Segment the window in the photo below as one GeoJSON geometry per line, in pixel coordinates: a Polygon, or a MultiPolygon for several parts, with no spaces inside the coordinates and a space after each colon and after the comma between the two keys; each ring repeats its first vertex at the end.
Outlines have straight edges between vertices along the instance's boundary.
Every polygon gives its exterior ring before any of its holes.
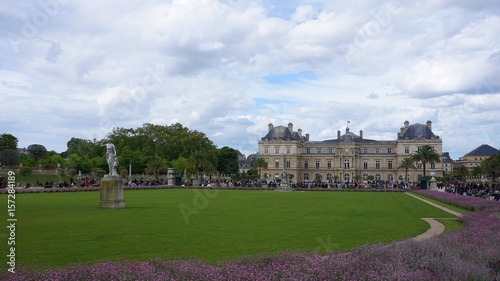
{"type": "Polygon", "coordinates": [[[388,176],[388,181],[391,182],[394,180],[393,176],[394,175],[390,174],[388,176]]]}
{"type": "Polygon", "coordinates": [[[380,174],[376,174],[375,176],[375,180],[378,181],[382,180],[381,179],[381,175],[380,174]]]}
{"type": "Polygon", "coordinates": [[[365,181],[368,181],[368,174],[363,174],[362,178],[364,182],[365,181]]]}
{"type": "Polygon", "coordinates": [[[332,176],[329,172],[327,175],[327,180],[330,181],[332,180],[332,176]]]}
{"type": "Polygon", "coordinates": [[[364,154],[368,153],[368,149],[367,148],[363,148],[363,153],[366,153],[364,154]]]}
{"type": "Polygon", "coordinates": [[[292,148],[288,147],[286,149],[287,152],[285,153],[290,154],[291,153],[291,151],[290,153],[291,149],[292,148]]]}
{"type": "Polygon", "coordinates": [[[290,160],[286,160],[286,167],[289,168],[290,168],[291,164],[290,160]]]}
{"type": "Polygon", "coordinates": [[[347,172],[344,176],[344,180],[345,182],[349,182],[350,180],[350,176],[347,172]]]}
{"type": "Polygon", "coordinates": [[[308,168],[308,162],[306,159],[304,162],[304,168],[308,168]]]}
{"type": "Polygon", "coordinates": [[[390,154],[392,153],[392,148],[388,148],[387,153],[390,154]]]}
{"type": "Polygon", "coordinates": [[[418,151],[421,151],[422,146],[418,146],[418,151]]]}
{"type": "Polygon", "coordinates": [[[275,154],[279,154],[279,147],[275,147],[275,154]]]}
{"type": "Polygon", "coordinates": [[[327,168],[332,168],[332,164],[331,160],[328,160],[327,163],[327,168]]]}
{"type": "Polygon", "coordinates": [[[405,152],[403,153],[408,154],[409,154],[409,146],[405,146],[405,152]]]}
{"type": "Polygon", "coordinates": [[[329,154],[332,154],[333,153],[333,149],[331,148],[329,148],[328,151],[329,154]]]}
{"type": "Polygon", "coordinates": [[[380,169],[380,161],[378,160],[377,159],[375,167],[376,166],[375,168],[377,169],[380,169]]]}
{"type": "Polygon", "coordinates": [[[264,147],[264,154],[268,154],[268,147],[264,147]]]}
{"type": "Polygon", "coordinates": [[[388,169],[392,169],[393,167],[393,165],[392,160],[389,160],[388,163],[388,169]]]}
{"type": "Polygon", "coordinates": [[[304,176],[304,180],[309,180],[309,177],[308,173],[305,173],[304,176]]]}
{"type": "Polygon", "coordinates": [[[379,154],[380,150],[381,149],[377,148],[376,149],[375,153],[378,154],[379,154]]]}
{"type": "Polygon", "coordinates": [[[368,169],[368,162],[369,161],[365,160],[363,162],[363,167],[364,169],[368,169]]]}
{"type": "Polygon", "coordinates": [[[307,154],[311,153],[310,152],[310,148],[307,148],[306,151],[307,154]]]}
{"type": "Polygon", "coordinates": [[[422,169],[423,167],[422,162],[418,162],[417,167],[417,169],[422,169]]]}
{"type": "Polygon", "coordinates": [[[315,165],[316,163],[316,169],[319,169],[320,167],[320,161],[318,160],[317,159],[315,165]]]}
{"type": "Polygon", "coordinates": [[[275,160],[275,168],[279,168],[279,160],[275,160]]]}
{"type": "Polygon", "coordinates": [[[322,149],[320,148],[318,148],[317,151],[318,154],[321,154],[322,149]]]}
{"type": "Polygon", "coordinates": [[[345,169],[349,169],[349,160],[345,160],[344,163],[344,167],[345,169]]]}
{"type": "Polygon", "coordinates": [[[435,163],[431,163],[430,167],[431,169],[435,169],[435,163]]]}

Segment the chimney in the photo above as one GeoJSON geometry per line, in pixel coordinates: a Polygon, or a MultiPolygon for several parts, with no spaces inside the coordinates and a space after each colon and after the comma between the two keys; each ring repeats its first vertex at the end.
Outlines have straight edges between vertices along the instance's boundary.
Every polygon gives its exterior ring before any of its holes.
{"type": "Polygon", "coordinates": [[[432,131],[432,123],[429,119],[426,123],[427,127],[432,131]]]}
{"type": "Polygon", "coordinates": [[[360,138],[363,139],[363,130],[360,130],[360,138]]]}
{"type": "Polygon", "coordinates": [[[309,137],[310,135],[308,133],[304,136],[306,136],[306,140],[309,141],[309,137]]]}
{"type": "Polygon", "coordinates": [[[409,121],[405,121],[404,124],[404,128],[407,128],[405,129],[409,128],[409,121]]]}
{"type": "Polygon", "coordinates": [[[302,137],[302,130],[300,129],[298,129],[298,133],[299,137],[302,137]]]}
{"type": "Polygon", "coordinates": [[[337,139],[340,139],[341,133],[341,132],[339,129],[337,132],[337,139]]]}
{"type": "Polygon", "coordinates": [[[269,131],[271,131],[273,128],[273,124],[271,123],[269,123],[268,126],[269,131]]]}
{"type": "Polygon", "coordinates": [[[292,132],[293,134],[293,125],[290,121],[290,123],[288,123],[288,128],[291,134],[292,132]]]}

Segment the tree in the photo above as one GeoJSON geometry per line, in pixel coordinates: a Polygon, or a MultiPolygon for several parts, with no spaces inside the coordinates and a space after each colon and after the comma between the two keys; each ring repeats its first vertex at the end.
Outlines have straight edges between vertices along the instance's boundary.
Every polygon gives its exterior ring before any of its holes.
{"type": "Polygon", "coordinates": [[[491,175],[492,179],[492,183],[493,182],[495,181],[495,177],[497,173],[500,173],[500,154],[497,155],[483,160],[483,161],[481,165],[482,171],[484,174],[491,175]]]}
{"type": "Polygon", "coordinates": [[[165,160],[158,157],[156,157],[149,161],[148,162],[145,171],[148,173],[153,173],[155,177],[156,180],[158,180],[159,176],[160,173],[168,170],[168,166],[165,160]]]}
{"type": "Polygon", "coordinates": [[[218,150],[217,169],[220,173],[227,174],[239,173],[238,172],[239,170],[238,155],[237,151],[235,149],[225,146],[218,150]]]}
{"type": "Polygon", "coordinates": [[[253,168],[256,168],[258,171],[259,177],[261,174],[261,169],[266,168],[267,168],[267,162],[262,158],[257,158],[253,164],[253,168]]]}
{"type": "Polygon", "coordinates": [[[410,158],[406,158],[401,161],[402,162],[398,165],[398,169],[404,169],[405,171],[405,180],[408,181],[408,170],[411,169],[416,169],[415,165],[414,164],[410,158]]]}
{"type": "Polygon", "coordinates": [[[33,144],[29,146],[28,145],[27,151],[34,157],[35,161],[39,161],[37,160],[41,158],[47,153],[47,150],[43,145],[37,144],[33,144]]]}
{"type": "Polygon", "coordinates": [[[10,134],[4,133],[1,135],[0,136],[0,151],[2,151],[6,149],[16,150],[17,149],[18,139],[14,136],[10,134]]]}
{"type": "Polygon", "coordinates": [[[462,182],[464,178],[470,175],[470,171],[469,170],[466,166],[462,165],[461,165],[453,170],[453,175],[459,178],[462,182]]]}
{"type": "Polygon", "coordinates": [[[195,179],[198,180],[199,176],[199,170],[209,166],[209,162],[205,153],[201,151],[196,151],[188,158],[187,163],[187,168],[194,168],[195,172],[195,179]]]}
{"type": "Polygon", "coordinates": [[[174,168],[175,172],[182,174],[184,173],[187,167],[187,159],[183,157],[179,157],[178,159],[172,161],[172,167],[174,168]]]}
{"type": "Polygon", "coordinates": [[[32,174],[32,169],[29,167],[24,167],[20,169],[19,174],[23,177],[26,182],[27,178],[28,177],[32,174]]]}
{"type": "Polygon", "coordinates": [[[440,157],[438,153],[429,145],[423,145],[419,150],[413,153],[410,157],[410,161],[415,164],[417,163],[421,163],[423,167],[423,175],[425,178],[426,174],[426,164],[440,163],[440,157]]]}
{"type": "Polygon", "coordinates": [[[17,150],[9,149],[5,149],[1,151],[0,152],[0,163],[2,163],[2,165],[13,165],[17,163],[18,159],[18,154],[17,150]]]}

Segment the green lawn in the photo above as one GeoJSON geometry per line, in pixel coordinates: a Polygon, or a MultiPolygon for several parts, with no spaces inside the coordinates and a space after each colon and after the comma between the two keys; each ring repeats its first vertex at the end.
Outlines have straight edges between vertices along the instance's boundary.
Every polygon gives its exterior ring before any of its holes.
{"type": "MultiPolygon", "coordinates": [[[[425,231],[429,225],[419,217],[453,217],[449,214],[403,193],[361,192],[295,192],[291,193],[267,191],[207,190],[166,189],[162,190],[124,190],[126,209],[98,209],[99,192],[42,193],[26,194],[16,194],[16,262],[56,266],[79,261],[94,262],[122,257],[133,259],[144,259],[154,257],[195,257],[214,262],[226,258],[235,258],[243,255],[289,249],[300,250],[344,250],[369,242],[394,240],[417,235],[425,231]],[[183,211],[192,214],[182,216],[183,211]]],[[[8,228],[0,227],[0,253],[6,265],[8,228]]],[[[7,194],[1,194],[4,210],[0,214],[0,220],[7,226],[7,194]]]]}

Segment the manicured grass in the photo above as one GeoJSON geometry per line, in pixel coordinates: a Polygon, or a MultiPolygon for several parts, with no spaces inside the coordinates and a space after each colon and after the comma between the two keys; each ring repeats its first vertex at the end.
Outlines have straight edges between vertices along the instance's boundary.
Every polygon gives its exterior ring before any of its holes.
{"type": "Polygon", "coordinates": [[[443,201],[437,200],[424,195],[413,192],[411,194],[429,201],[447,208],[449,209],[457,212],[463,214],[469,211],[468,209],[455,206],[455,205],[450,204],[443,201]]]}
{"type": "Polygon", "coordinates": [[[461,221],[457,219],[435,219],[439,222],[442,223],[445,227],[445,229],[443,233],[449,233],[458,229],[462,227],[463,225],[461,221]]]}
{"type": "MultiPolygon", "coordinates": [[[[347,250],[359,245],[377,241],[385,242],[417,235],[425,231],[429,225],[419,217],[453,217],[449,214],[403,193],[367,192],[301,192],[285,193],[268,191],[206,190],[168,189],[164,190],[124,190],[126,209],[98,209],[99,192],[16,194],[16,263],[58,266],[79,261],[94,262],[122,257],[133,259],[180,257],[184,258],[193,257],[205,259],[212,262],[227,258],[235,258],[243,255],[291,249],[308,251],[312,250],[331,251],[347,250]],[[183,216],[182,211],[194,213],[183,216]]],[[[7,227],[1,227],[0,233],[2,260],[5,265],[7,249],[7,227]]],[[[6,224],[7,214],[5,209],[0,215],[0,220],[6,224]]],[[[7,195],[3,193],[0,197],[3,202],[7,202],[7,195]]]]}

